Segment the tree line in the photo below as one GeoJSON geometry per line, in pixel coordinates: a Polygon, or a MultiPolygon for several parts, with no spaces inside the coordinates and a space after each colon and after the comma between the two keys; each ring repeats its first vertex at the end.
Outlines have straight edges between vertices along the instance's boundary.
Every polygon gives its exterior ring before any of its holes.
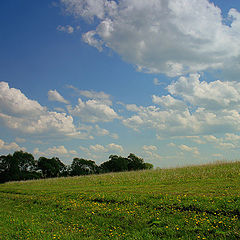
{"type": "Polygon", "coordinates": [[[16,151],[12,154],[4,155],[0,156],[0,183],[11,181],[15,181],[35,179],[48,178],[59,177],[76,176],[94,174],[98,174],[111,172],[132,171],[148,169],[152,169],[153,165],[149,163],[145,163],[143,159],[138,157],[134,154],[130,153],[128,157],[124,157],[116,155],[110,155],[108,161],[104,162],[98,166],[93,160],[89,160],[82,158],[74,158],[70,165],[66,165],[57,157],[49,158],[41,157],[37,160],[35,160],[32,154],[27,152],[20,151],[16,151]]]}

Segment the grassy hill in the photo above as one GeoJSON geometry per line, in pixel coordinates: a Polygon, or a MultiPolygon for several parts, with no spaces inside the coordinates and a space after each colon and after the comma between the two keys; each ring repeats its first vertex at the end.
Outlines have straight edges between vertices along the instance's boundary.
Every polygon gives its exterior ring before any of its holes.
{"type": "Polygon", "coordinates": [[[78,239],[145,239],[240,239],[240,162],[233,163],[222,163],[200,166],[171,169],[106,174],[32,181],[6,183],[0,185],[0,239],[9,240],[18,239],[69,239],[73,240],[78,239]]]}

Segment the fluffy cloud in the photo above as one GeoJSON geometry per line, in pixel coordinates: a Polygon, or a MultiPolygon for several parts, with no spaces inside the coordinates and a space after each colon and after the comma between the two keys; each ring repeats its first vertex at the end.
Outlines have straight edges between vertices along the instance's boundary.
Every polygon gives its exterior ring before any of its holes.
{"type": "Polygon", "coordinates": [[[124,152],[124,150],[122,146],[114,143],[109,144],[107,145],[108,151],[113,151],[120,152],[120,153],[124,152]]]}
{"type": "Polygon", "coordinates": [[[157,149],[157,147],[153,145],[148,145],[150,146],[145,145],[142,147],[144,151],[156,151],[157,149]]]}
{"type": "Polygon", "coordinates": [[[46,108],[41,106],[37,101],[31,100],[27,98],[24,94],[22,94],[20,90],[13,88],[9,88],[9,86],[7,82],[0,82],[0,112],[15,116],[20,116],[24,115],[29,116],[38,115],[47,110],[46,109],[46,108]]]}
{"type": "Polygon", "coordinates": [[[82,121],[95,123],[96,122],[108,122],[112,121],[117,118],[119,118],[118,114],[108,105],[105,103],[99,100],[92,99],[85,102],[83,101],[79,98],[78,101],[78,105],[73,108],[69,106],[68,107],[69,113],[73,115],[73,116],[77,116],[81,118],[82,121]]]}
{"type": "Polygon", "coordinates": [[[107,149],[103,146],[99,144],[95,144],[97,145],[91,145],[89,149],[95,152],[107,152],[107,149]]]}
{"type": "MultiPolygon", "coordinates": [[[[172,136],[183,136],[210,135],[216,133],[233,133],[240,130],[240,115],[239,111],[240,103],[240,84],[233,82],[223,82],[219,80],[209,83],[200,80],[200,75],[196,74],[192,74],[188,77],[180,77],[177,81],[170,84],[166,89],[173,95],[160,96],[152,95],[152,102],[158,106],[150,106],[146,107],[133,105],[126,105],[126,109],[134,113],[133,115],[123,120],[123,124],[128,127],[138,130],[145,128],[151,128],[156,129],[157,135],[161,137],[172,136]]],[[[195,141],[203,143],[205,142],[195,139],[195,141]]]]}
{"type": "Polygon", "coordinates": [[[195,155],[199,155],[200,154],[199,151],[197,147],[190,147],[186,145],[183,144],[178,147],[183,151],[191,152],[195,154],[195,155]]]}
{"type": "Polygon", "coordinates": [[[170,109],[185,110],[187,108],[186,104],[182,101],[176,99],[169,95],[165,96],[161,96],[161,97],[154,95],[153,94],[152,99],[153,103],[157,104],[164,108],[165,109],[170,109]]]}
{"type": "Polygon", "coordinates": [[[90,145],[89,148],[80,146],[80,150],[84,152],[86,154],[91,157],[95,156],[96,153],[101,155],[101,154],[113,152],[123,153],[124,152],[124,148],[121,145],[113,143],[111,143],[109,144],[104,146],[99,144],[94,145],[90,145]]]}
{"type": "Polygon", "coordinates": [[[22,147],[20,147],[17,143],[13,142],[9,143],[4,142],[1,138],[0,140],[0,149],[3,150],[9,150],[7,151],[14,150],[21,150],[25,151],[26,149],[22,147]]]}
{"type": "Polygon", "coordinates": [[[70,34],[72,34],[74,32],[74,28],[72,26],[68,25],[65,26],[59,25],[57,28],[58,31],[64,32],[70,34]]]}
{"type": "Polygon", "coordinates": [[[69,136],[75,136],[81,138],[86,138],[86,136],[81,134],[74,125],[72,116],[65,115],[67,113],[62,113],[47,111],[47,108],[42,106],[36,101],[28,99],[20,90],[13,88],[9,88],[8,83],[4,82],[0,82],[0,119],[5,125],[11,129],[17,130],[25,133],[34,134],[45,133],[52,134],[61,134],[69,136]]]}
{"type": "Polygon", "coordinates": [[[70,103],[62,97],[56,90],[49,90],[48,93],[48,99],[51,101],[56,101],[61,102],[66,104],[70,103]]]}
{"type": "Polygon", "coordinates": [[[231,141],[239,141],[240,140],[240,136],[232,133],[226,133],[225,135],[225,139],[231,141]]]}
{"type": "Polygon", "coordinates": [[[60,156],[64,156],[77,155],[77,152],[74,150],[70,150],[66,149],[66,147],[62,145],[60,146],[56,146],[50,147],[44,151],[40,151],[39,148],[35,148],[33,152],[34,155],[40,155],[53,157],[54,156],[58,157],[60,156]]]}
{"type": "Polygon", "coordinates": [[[223,18],[220,9],[212,3],[207,0],[140,0],[136,1],[128,0],[111,1],[109,0],[61,0],[67,12],[77,17],[82,17],[90,21],[98,20],[98,24],[96,28],[83,34],[83,40],[87,43],[97,48],[101,51],[104,46],[112,49],[120,55],[125,60],[136,65],[139,70],[154,73],[163,73],[169,76],[176,76],[188,73],[202,71],[209,69],[222,69],[230,74],[232,69],[239,73],[240,67],[239,61],[240,57],[240,48],[239,43],[240,31],[240,13],[235,9],[231,9],[228,14],[228,18],[232,21],[228,24],[224,24],[223,18]]]}
{"type": "Polygon", "coordinates": [[[73,89],[78,95],[83,96],[89,99],[92,99],[99,100],[104,103],[108,105],[112,105],[112,101],[110,99],[111,96],[108,94],[102,91],[99,92],[91,90],[92,91],[86,90],[80,90],[77,88],[71,85],[67,85],[67,87],[73,89]]]}
{"type": "Polygon", "coordinates": [[[236,106],[240,106],[240,83],[232,82],[224,82],[219,80],[208,83],[204,81],[200,81],[200,74],[192,74],[188,77],[180,77],[178,80],[167,87],[168,91],[173,95],[179,96],[185,100],[188,103],[192,105],[204,108],[207,108],[211,110],[217,110],[225,108],[236,108],[236,106]]]}

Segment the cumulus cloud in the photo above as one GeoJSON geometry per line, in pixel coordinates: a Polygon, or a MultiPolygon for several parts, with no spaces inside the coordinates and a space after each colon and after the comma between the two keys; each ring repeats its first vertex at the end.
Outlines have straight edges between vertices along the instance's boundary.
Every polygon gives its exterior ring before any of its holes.
{"type": "Polygon", "coordinates": [[[183,144],[178,147],[183,151],[191,152],[195,154],[195,155],[199,155],[200,154],[199,151],[197,147],[190,147],[186,145],[183,144]]]}
{"type": "Polygon", "coordinates": [[[185,110],[187,107],[185,103],[183,101],[179,100],[176,99],[169,95],[165,96],[161,96],[161,97],[154,95],[153,94],[152,99],[153,103],[160,105],[162,108],[166,109],[170,109],[185,110]]]}
{"type": "Polygon", "coordinates": [[[148,145],[150,146],[145,145],[141,148],[145,151],[156,151],[157,149],[157,147],[153,145],[148,145]]]}
{"type": "MultiPolygon", "coordinates": [[[[215,133],[233,133],[240,130],[240,115],[239,111],[240,103],[240,85],[235,82],[223,82],[219,80],[208,83],[200,80],[200,74],[192,74],[187,77],[181,77],[167,87],[169,94],[165,96],[159,96],[153,95],[152,100],[155,105],[145,107],[132,104],[125,106],[128,111],[133,112],[132,116],[126,118],[122,121],[125,126],[138,130],[145,128],[151,128],[156,130],[156,134],[160,137],[175,136],[195,136],[200,134],[203,135],[212,135],[215,133]]],[[[203,144],[203,141],[195,139],[196,142],[203,144]]]]}
{"type": "Polygon", "coordinates": [[[74,150],[68,150],[65,146],[61,145],[62,146],[55,146],[47,148],[45,151],[40,151],[39,148],[35,148],[33,152],[34,155],[39,155],[48,156],[52,157],[55,156],[57,157],[62,156],[77,155],[77,152],[74,150]]]}
{"type": "Polygon", "coordinates": [[[122,146],[114,143],[109,144],[107,145],[108,151],[113,151],[120,152],[120,153],[124,152],[124,150],[122,146]]]}
{"type": "Polygon", "coordinates": [[[119,118],[118,114],[108,105],[105,103],[99,100],[92,99],[85,102],[83,101],[79,98],[78,101],[78,105],[73,108],[70,106],[68,106],[68,112],[74,116],[78,116],[82,121],[95,123],[96,122],[109,122],[114,120],[115,119],[119,118]]]}
{"type": "Polygon", "coordinates": [[[14,151],[18,150],[22,150],[24,151],[27,150],[23,147],[20,147],[17,143],[13,142],[9,143],[4,142],[1,138],[0,141],[0,149],[2,150],[6,150],[10,151],[11,150],[16,150],[14,151]]]}
{"type": "Polygon", "coordinates": [[[4,82],[0,82],[0,119],[8,128],[26,133],[33,134],[47,133],[50,134],[60,134],[68,136],[73,136],[81,138],[86,138],[87,136],[81,134],[76,128],[73,122],[73,118],[65,113],[61,113],[49,111],[48,112],[47,108],[42,106],[36,101],[28,99],[20,90],[13,88],[9,88],[8,83],[4,82]]]}
{"type": "Polygon", "coordinates": [[[46,108],[42,106],[36,101],[28,99],[20,90],[13,88],[9,88],[9,86],[7,82],[0,82],[0,112],[15,116],[20,116],[25,115],[27,116],[38,115],[47,110],[46,109],[46,108]]]}
{"type": "Polygon", "coordinates": [[[95,152],[107,152],[107,149],[103,146],[99,144],[95,144],[97,145],[92,145],[88,148],[91,150],[95,152]]]}
{"type": "Polygon", "coordinates": [[[89,99],[92,99],[99,100],[104,103],[108,105],[112,105],[112,101],[110,100],[111,96],[108,94],[102,91],[99,92],[91,90],[90,91],[88,90],[80,90],[77,88],[71,85],[67,85],[67,87],[73,89],[78,95],[83,96],[89,99]]]}
{"type": "Polygon", "coordinates": [[[96,19],[97,27],[83,34],[83,40],[87,43],[101,51],[103,47],[107,47],[115,51],[125,60],[137,66],[140,71],[155,73],[163,73],[169,76],[178,76],[193,72],[197,72],[212,69],[222,69],[227,73],[231,73],[231,69],[239,73],[240,67],[239,61],[240,57],[240,48],[239,43],[240,31],[240,13],[235,9],[229,9],[228,18],[232,20],[229,24],[225,24],[221,11],[218,7],[206,0],[141,0],[137,1],[127,0],[112,1],[108,0],[61,0],[67,12],[77,17],[81,17],[89,21],[93,21],[96,19]]]}
{"type": "Polygon", "coordinates": [[[56,90],[49,90],[48,93],[48,99],[51,101],[56,101],[61,102],[66,104],[70,103],[62,97],[56,90]]]}
{"type": "Polygon", "coordinates": [[[100,155],[112,152],[116,153],[123,153],[124,151],[124,150],[123,146],[120,145],[115,143],[111,143],[104,146],[104,145],[97,144],[95,145],[91,145],[88,147],[79,146],[79,149],[89,156],[90,157],[95,157],[99,158],[100,155]],[[98,154],[98,156],[94,155],[97,154],[98,154]]]}
{"type": "Polygon", "coordinates": [[[205,81],[200,81],[200,74],[190,74],[190,77],[181,77],[175,82],[171,84],[167,87],[168,91],[173,95],[179,96],[187,102],[192,105],[204,108],[207,108],[211,110],[217,110],[225,108],[233,108],[240,105],[240,83],[234,82],[224,82],[219,80],[208,83],[205,81]]]}
{"type": "Polygon", "coordinates": [[[68,25],[64,26],[60,25],[58,25],[57,30],[61,32],[66,32],[64,33],[72,34],[74,32],[74,28],[72,26],[68,25]]]}
{"type": "Polygon", "coordinates": [[[232,133],[226,133],[225,135],[225,139],[231,141],[239,141],[240,140],[240,136],[232,133]]]}

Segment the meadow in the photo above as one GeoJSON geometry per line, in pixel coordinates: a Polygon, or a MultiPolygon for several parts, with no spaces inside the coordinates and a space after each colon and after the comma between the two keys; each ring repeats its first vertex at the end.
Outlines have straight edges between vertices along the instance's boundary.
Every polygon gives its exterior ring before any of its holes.
{"type": "Polygon", "coordinates": [[[114,173],[76,177],[57,178],[17,182],[11,182],[0,185],[0,239],[9,240],[29,239],[34,240],[62,239],[66,240],[87,239],[125,239],[129,240],[138,239],[185,239],[240,239],[240,161],[231,163],[221,163],[172,169],[146,170],[142,171],[114,173]]]}

